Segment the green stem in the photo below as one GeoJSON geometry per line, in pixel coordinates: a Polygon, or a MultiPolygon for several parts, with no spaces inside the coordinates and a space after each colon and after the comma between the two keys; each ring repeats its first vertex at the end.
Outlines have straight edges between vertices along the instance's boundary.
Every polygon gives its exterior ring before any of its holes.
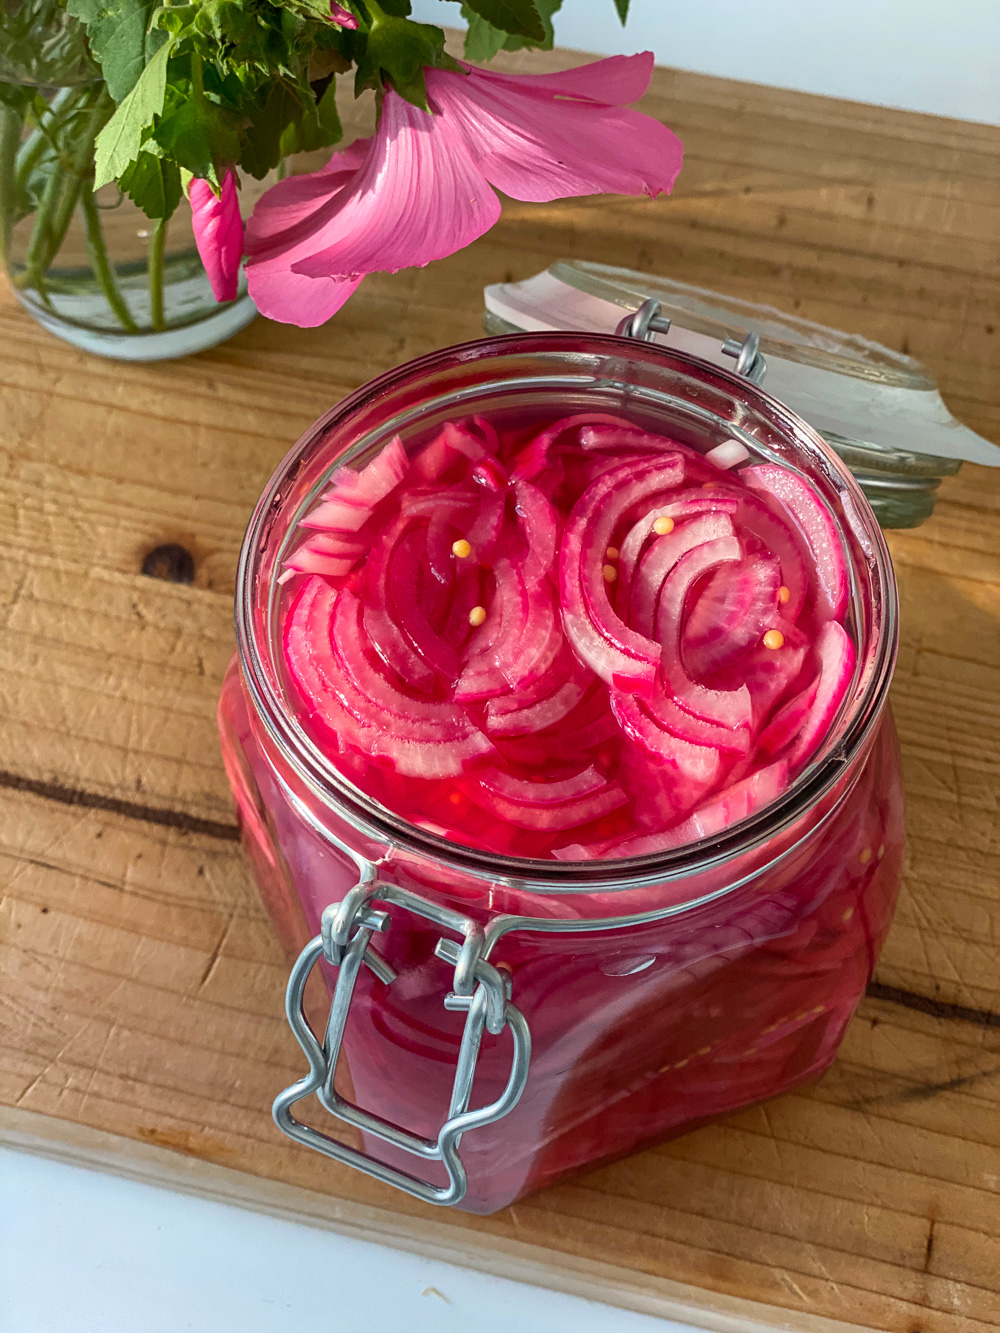
{"type": "Polygon", "coordinates": [[[62,245],[92,161],[94,141],[109,116],[113,105],[103,85],[95,94],[91,89],[84,90],[78,110],[91,103],[85,127],[67,163],[65,156],[53,160],[37,212],[25,259],[25,269],[15,281],[20,288],[34,288],[45,302],[49,301],[46,289],[45,274],[54,261],[62,245]]]}
{"type": "Polygon", "coordinates": [[[154,223],[149,241],[148,256],[148,277],[150,301],[150,317],[152,329],[161,332],[165,327],[164,294],[164,259],[167,224],[166,219],[158,219],[154,223]]]}
{"type": "Polygon", "coordinates": [[[131,332],[138,332],[136,323],[120,290],[108,256],[99,214],[93,191],[86,189],[80,193],[80,203],[85,226],[88,252],[92,268],[110,308],[118,319],[123,328],[131,332]]]}
{"type": "Polygon", "coordinates": [[[48,299],[45,291],[44,274],[48,266],[48,256],[51,250],[52,217],[67,184],[63,173],[57,164],[53,164],[39,204],[24,260],[24,270],[16,277],[16,285],[21,288],[35,288],[44,300],[48,299]]]}
{"type": "Polygon", "coordinates": [[[61,114],[68,104],[70,113],[73,109],[73,102],[79,100],[82,91],[75,88],[65,88],[59,90],[50,102],[43,123],[33,130],[20,146],[17,155],[17,184],[22,190],[47,148],[52,148],[52,130],[57,128],[61,114]]]}
{"type": "Polygon", "coordinates": [[[9,263],[11,237],[13,229],[16,200],[16,187],[15,174],[17,153],[22,127],[22,119],[17,111],[10,107],[0,106],[0,258],[5,264],[9,263]]]}

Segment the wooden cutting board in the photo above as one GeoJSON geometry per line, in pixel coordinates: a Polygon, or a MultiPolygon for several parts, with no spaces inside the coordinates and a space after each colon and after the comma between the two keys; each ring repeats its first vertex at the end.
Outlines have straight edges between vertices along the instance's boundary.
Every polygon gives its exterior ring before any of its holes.
{"type": "MultiPolygon", "coordinates": [[[[187,361],[135,367],[91,358],[45,335],[5,293],[0,299],[0,842],[0,1096],[3,1137],[410,1245],[473,1264],[734,1330],[773,1325],[818,1330],[830,1319],[901,1333],[970,1333],[1000,1324],[1000,820],[1000,473],[969,467],[944,485],[935,517],[919,530],[890,537],[903,595],[903,641],[893,699],[905,753],[910,835],[904,894],[886,950],[836,1066],[816,1085],[530,1199],[487,1220],[432,1210],[285,1142],[270,1124],[270,1101],[303,1067],[281,1013],[285,966],[243,861],[214,733],[214,703],[230,651],[233,574],[244,523],[273,466],[314,417],[358,383],[402,360],[479,332],[483,283],[528,276],[561,255],[612,261],[715,287],[876,338],[927,363],[954,412],[981,433],[1000,440],[1000,130],[659,70],[645,105],[683,136],[688,162],[673,199],[508,204],[496,229],[465,252],[425,270],[372,278],[328,328],[307,332],[259,321],[225,346],[187,361]],[[161,543],[181,543],[195,559],[192,587],[142,576],[143,557],[161,543]]],[[[564,51],[535,59],[535,69],[574,62],[564,51]]]]}

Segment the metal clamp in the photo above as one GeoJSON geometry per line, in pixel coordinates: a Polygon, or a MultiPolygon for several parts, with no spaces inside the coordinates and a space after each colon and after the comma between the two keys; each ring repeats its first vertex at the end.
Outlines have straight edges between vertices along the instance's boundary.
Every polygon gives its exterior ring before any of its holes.
{"type": "Polygon", "coordinates": [[[430,1203],[449,1206],[459,1202],[467,1191],[467,1174],[458,1152],[463,1134],[501,1119],[515,1107],[526,1086],[531,1046],[530,1032],[522,1013],[510,1003],[511,981],[483,958],[484,932],[478,923],[400,887],[365,879],[323,914],[320,933],[306,946],[292,969],[286,996],[286,1013],[290,1025],[309,1062],[309,1074],[281,1093],[273,1104],[273,1117],[279,1128],[291,1138],[430,1203]],[[461,941],[442,936],[434,954],[454,967],[453,989],[443,997],[444,1008],[466,1013],[448,1114],[436,1140],[420,1137],[351,1103],[335,1090],[334,1079],[351,1000],[362,962],[385,984],[391,984],[397,974],[369,944],[374,933],[387,930],[390,917],[373,905],[378,902],[400,906],[461,936],[461,941]],[[290,1108],[313,1092],[328,1113],[424,1160],[442,1161],[448,1176],[448,1186],[437,1186],[390,1166],[296,1120],[290,1108]],[[485,1107],[468,1110],[483,1030],[499,1035],[507,1026],[511,1031],[514,1049],[508,1084],[498,1099],[485,1107]],[[318,1040],[303,1011],[303,997],[312,968],[323,958],[338,970],[324,1041],[318,1040]]]}
{"type": "MultiPolygon", "coordinates": [[[[760,340],[757,332],[749,331],[741,343],[733,338],[725,338],[720,349],[721,353],[736,360],[735,372],[760,385],[766,376],[767,364],[759,346],[760,340]]],[[[625,317],[616,328],[616,335],[652,341],[656,333],[665,335],[669,333],[672,321],[661,314],[661,303],[655,298],[648,298],[633,314],[625,317]]]]}

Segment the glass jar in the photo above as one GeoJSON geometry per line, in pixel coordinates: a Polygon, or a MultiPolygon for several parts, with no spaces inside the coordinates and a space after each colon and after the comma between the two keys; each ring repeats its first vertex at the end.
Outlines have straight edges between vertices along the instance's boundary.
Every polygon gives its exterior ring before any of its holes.
{"type": "Polygon", "coordinates": [[[725,340],[741,341],[749,330],[758,335],[761,355],[759,382],[766,380],[768,390],[812,424],[853,472],[883,528],[914,528],[931,515],[942,479],[957,473],[963,461],[1000,467],[1000,449],[953,418],[927,370],[911,357],[863,337],[809,321],[768,306],[663,277],[589,261],[555,261],[544,271],[522,281],[493,284],[485,288],[484,329],[491,334],[554,329],[607,332],[652,299],[660,315],[655,334],[656,341],[719,363],[725,340]]]}
{"type": "MultiPolygon", "coordinates": [[[[194,243],[189,203],[182,196],[170,220],[152,221],[113,184],[93,192],[95,140],[116,107],[88,52],[81,26],[50,0],[28,0],[8,13],[0,12],[0,255],[16,298],[46,330],[84,350],[119,359],[144,361],[177,358],[217,345],[247,325],[257,315],[243,277],[236,300],[217,304],[194,243]]],[[[241,193],[241,208],[247,213],[270,181],[252,182],[241,193]]]]}
{"type": "Polygon", "coordinates": [[[287,1011],[310,1071],[274,1103],[277,1123],[291,1137],[429,1201],[487,1214],[569,1173],[627,1153],[814,1078],[829,1065],[870,976],[890,922],[899,882],[904,834],[899,755],[886,697],[896,652],[896,594],[889,558],[876,520],[845,466],[810,427],[748,380],[694,357],[624,337],[556,333],[501,337],[446,349],[394,370],[356,392],[315,424],[281,464],[257,507],[242,548],[237,591],[237,653],[224,684],[219,714],[223,751],[248,850],[265,901],[293,964],[287,1011]],[[616,861],[561,862],[504,857],[445,840],[380,806],[345,779],[298,724],[278,639],[279,572],[299,521],[338,465],[363,465],[397,434],[415,449],[450,417],[556,406],[560,413],[610,409],[704,449],[730,437],[807,475],[838,519],[852,574],[851,628],[859,650],[853,686],[820,752],[779,801],[721,834],[667,853],[616,861]],[[306,1125],[299,1104],[314,1094],[318,1101],[306,1125]]]}

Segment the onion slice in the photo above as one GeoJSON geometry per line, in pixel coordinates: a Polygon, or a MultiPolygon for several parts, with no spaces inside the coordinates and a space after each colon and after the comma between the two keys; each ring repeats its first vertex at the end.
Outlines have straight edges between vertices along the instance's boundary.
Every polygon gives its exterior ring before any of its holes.
{"type": "Polygon", "coordinates": [[[690,590],[699,578],[723,563],[739,561],[742,554],[738,538],[733,536],[716,539],[698,546],[683,555],[663,584],[657,615],[657,631],[663,648],[661,669],[665,685],[676,700],[685,710],[706,721],[733,728],[751,728],[752,708],[750,695],[745,685],[735,690],[711,689],[693,680],[685,670],[681,657],[680,642],[684,604],[690,590]]]}
{"type": "Polygon", "coordinates": [[[604,554],[619,520],[631,505],[677,485],[683,475],[683,463],[676,453],[637,470],[633,461],[626,461],[590,485],[575,505],[566,524],[560,552],[560,588],[563,623],[568,637],[581,660],[606,682],[628,689],[650,689],[655,679],[659,653],[653,640],[631,629],[611,608],[603,574],[604,554]]]}
{"type": "Polygon", "coordinates": [[[780,570],[776,559],[761,555],[754,555],[719,568],[710,577],[688,612],[681,636],[681,652],[685,664],[695,677],[703,678],[732,663],[761,638],[777,619],[780,570]]]}
{"type": "Polygon", "coordinates": [[[814,488],[794,473],[776,465],[766,464],[744,469],[740,477],[746,484],[779,504],[790,516],[806,541],[814,570],[818,603],[829,618],[837,618],[843,615],[848,597],[847,568],[842,541],[830,512],[821,502],[814,488]]]}
{"type": "Polygon", "coordinates": [[[404,478],[409,466],[409,460],[400,437],[396,436],[375,458],[358,472],[343,467],[334,474],[331,487],[318,506],[301,520],[301,525],[308,528],[356,531],[366,522],[375,506],[392,492],[404,478]]]}

